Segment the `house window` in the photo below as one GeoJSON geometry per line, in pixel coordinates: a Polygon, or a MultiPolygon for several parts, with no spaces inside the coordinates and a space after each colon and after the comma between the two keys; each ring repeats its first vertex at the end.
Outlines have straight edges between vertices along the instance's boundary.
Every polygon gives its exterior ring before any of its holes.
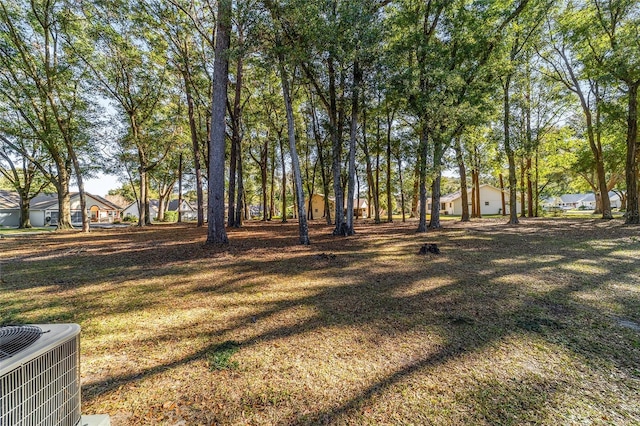
{"type": "Polygon", "coordinates": [[[484,204],[486,205],[484,206],[489,206],[489,202],[487,201],[486,200],[484,204]]]}
{"type": "Polygon", "coordinates": [[[313,211],[316,213],[318,213],[318,209],[317,208],[313,211]]]}

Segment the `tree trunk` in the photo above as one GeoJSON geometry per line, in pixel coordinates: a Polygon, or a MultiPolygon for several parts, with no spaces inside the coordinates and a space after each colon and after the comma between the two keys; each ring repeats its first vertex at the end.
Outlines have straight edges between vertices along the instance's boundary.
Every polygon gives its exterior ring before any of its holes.
{"type": "Polygon", "coordinates": [[[331,104],[329,113],[330,121],[330,127],[332,139],[332,148],[333,160],[332,165],[334,194],[335,198],[335,227],[332,235],[344,235],[345,231],[344,204],[344,196],[341,181],[342,143],[339,127],[343,124],[337,119],[337,105],[335,79],[336,79],[333,58],[330,56],[327,61],[328,65],[329,81],[330,103],[331,104]]]}
{"type": "Polygon", "coordinates": [[[627,192],[626,224],[640,224],[640,212],[638,188],[638,151],[637,147],[638,129],[638,114],[637,110],[638,106],[638,89],[640,81],[628,84],[628,106],[627,129],[627,148],[625,168],[625,173],[627,192]]]}
{"type": "Polygon", "coordinates": [[[510,135],[510,99],[509,94],[511,78],[509,74],[505,79],[503,86],[504,92],[504,118],[503,122],[504,136],[504,147],[508,160],[509,182],[509,224],[518,224],[519,222],[517,214],[517,181],[515,161],[515,154],[511,146],[510,135]]]}
{"type": "Polygon", "coordinates": [[[321,139],[315,106],[313,103],[313,99],[310,95],[311,103],[311,111],[313,132],[316,143],[318,155],[318,160],[320,164],[322,184],[324,195],[324,208],[323,217],[325,217],[328,225],[332,224],[329,200],[330,187],[329,189],[329,179],[326,172],[326,169],[324,153],[324,148],[321,139]]]}
{"type": "Polygon", "coordinates": [[[283,139],[281,133],[278,136],[279,141],[281,158],[282,176],[282,223],[287,223],[287,215],[286,192],[286,167],[284,149],[283,139]]]}
{"type": "Polygon", "coordinates": [[[504,191],[505,193],[504,185],[504,181],[502,173],[500,173],[499,178],[501,194],[501,204],[502,208],[501,212],[502,216],[506,216],[507,215],[506,210],[506,203],[505,196],[504,191]]]}
{"type": "Polygon", "coordinates": [[[472,167],[471,174],[471,188],[472,186],[471,193],[471,217],[474,218],[478,218],[479,216],[477,209],[477,205],[476,201],[477,197],[476,174],[476,170],[472,167]]]}
{"type": "Polygon", "coordinates": [[[532,168],[532,160],[530,156],[526,160],[526,166],[527,174],[526,172],[527,184],[527,197],[528,217],[534,217],[534,210],[533,193],[532,168]]]}
{"type": "Polygon", "coordinates": [[[521,217],[525,217],[526,216],[525,205],[525,193],[526,195],[525,186],[525,167],[524,160],[522,157],[520,163],[520,172],[521,176],[520,183],[520,193],[521,207],[521,211],[520,215],[521,217]]]}
{"type": "Polygon", "coordinates": [[[404,223],[406,222],[405,205],[405,196],[403,183],[402,170],[402,163],[400,155],[398,151],[397,159],[399,184],[400,188],[401,204],[402,222],[404,223]]]}
{"type": "Polygon", "coordinates": [[[282,88],[287,120],[287,129],[294,181],[294,187],[298,212],[299,236],[299,242],[304,245],[309,245],[310,243],[308,232],[308,227],[305,210],[302,177],[296,145],[295,130],[295,126],[292,102],[290,96],[289,81],[284,62],[284,54],[280,51],[278,57],[282,88]]]}
{"type": "MultiPolygon", "coordinates": [[[[241,102],[241,95],[243,80],[243,59],[241,54],[237,56],[236,69],[236,78],[231,120],[232,124],[232,136],[230,154],[228,208],[228,216],[227,221],[229,226],[239,227],[240,225],[237,220],[236,208],[241,207],[234,207],[234,200],[236,197],[236,180],[241,178],[236,176],[238,166],[241,160],[239,150],[241,143],[240,127],[242,111],[241,102]]],[[[239,27],[238,38],[238,45],[242,46],[244,41],[243,34],[239,27]]],[[[242,190],[238,187],[238,194],[242,190]]]]}
{"type": "Polygon", "coordinates": [[[213,85],[211,117],[211,132],[209,154],[208,227],[206,244],[228,244],[228,239],[225,228],[224,187],[225,133],[225,117],[227,97],[228,69],[228,54],[230,43],[232,4],[231,0],[220,0],[218,4],[218,18],[216,27],[214,68],[213,73],[214,78],[213,85]]]}
{"type": "Polygon", "coordinates": [[[387,128],[386,161],[387,165],[386,176],[387,183],[386,181],[387,208],[387,222],[393,222],[392,199],[391,170],[391,135],[393,118],[393,114],[387,112],[387,128]]]}
{"type": "Polygon", "coordinates": [[[59,210],[57,228],[58,230],[72,229],[70,207],[69,177],[67,172],[65,170],[64,174],[66,177],[59,177],[57,182],[54,185],[56,186],[58,198],[58,206],[59,210]]]}
{"type": "Polygon", "coordinates": [[[73,167],[75,172],[79,193],[78,191],[81,213],[82,231],[86,233],[90,232],[90,224],[88,215],[87,210],[87,206],[84,185],[84,180],[82,176],[81,166],[74,149],[70,141],[69,142],[65,136],[65,142],[67,149],[68,154],[72,161],[73,167]]]}
{"type": "Polygon", "coordinates": [[[354,225],[354,209],[355,187],[355,164],[356,144],[358,121],[358,114],[359,98],[358,100],[359,87],[362,76],[360,69],[358,60],[355,60],[353,66],[353,78],[351,119],[349,149],[348,180],[347,210],[346,227],[346,235],[351,235],[355,234],[354,225]]]}
{"type": "Polygon", "coordinates": [[[182,222],[182,208],[181,210],[183,199],[183,178],[182,180],[183,174],[183,155],[184,154],[180,153],[179,160],[178,183],[178,211],[177,222],[180,223],[182,222]]]}
{"type": "Polygon", "coordinates": [[[482,218],[482,204],[480,204],[480,170],[478,167],[476,170],[475,177],[476,181],[475,185],[476,189],[476,207],[478,210],[478,218],[482,218]]]}
{"type": "Polygon", "coordinates": [[[270,173],[270,193],[269,198],[270,196],[269,205],[269,220],[271,221],[275,213],[275,179],[276,157],[276,151],[274,146],[270,153],[271,164],[270,173]]]}
{"type": "Polygon", "coordinates": [[[461,218],[461,222],[467,222],[471,219],[469,218],[468,197],[468,192],[466,179],[466,171],[460,138],[456,137],[454,143],[454,147],[456,154],[456,159],[459,171],[460,176],[461,198],[462,205],[461,218]]]}
{"type": "Polygon", "coordinates": [[[192,150],[194,158],[194,163],[196,182],[197,208],[197,227],[202,227],[204,224],[204,206],[203,187],[200,158],[200,148],[198,140],[198,134],[195,116],[195,110],[191,86],[191,81],[188,71],[184,70],[183,73],[183,77],[185,85],[185,91],[188,109],[188,117],[192,146],[192,150]]]}
{"type": "Polygon", "coordinates": [[[440,209],[441,187],[442,165],[442,160],[444,153],[444,147],[442,141],[436,138],[431,138],[434,142],[434,153],[433,162],[435,175],[432,186],[432,198],[431,215],[429,223],[429,228],[433,229],[437,229],[441,227],[440,220],[440,209]]]}
{"type": "Polygon", "coordinates": [[[426,123],[426,117],[422,117],[422,127],[420,131],[420,135],[418,159],[419,174],[418,178],[419,182],[419,223],[417,232],[426,232],[427,230],[426,216],[427,208],[427,193],[426,188],[428,147],[426,123]]]}
{"type": "Polygon", "coordinates": [[[414,176],[413,190],[413,194],[411,202],[411,207],[410,218],[414,218],[419,216],[418,209],[419,202],[420,196],[420,166],[421,162],[420,158],[420,153],[418,153],[418,159],[420,160],[415,163],[414,176]]]}
{"type": "Polygon", "coordinates": [[[20,207],[20,216],[19,229],[25,229],[32,228],[32,225],[30,223],[30,214],[29,216],[30,208],[30,201],[27,197],[21,196],[19,205],[20,207]]]}
{"type": "Polygon", "coordinates": [[[247,209],[246,196],[244,187],[243,172],[242,140],[239,136],[235,141],[237,145],[236,147],[237,155],[237,188],[234,226],[236,228],[242,227],[243,222],[243,216],[247,221],[249,215],[246,213],[247,209]]]}

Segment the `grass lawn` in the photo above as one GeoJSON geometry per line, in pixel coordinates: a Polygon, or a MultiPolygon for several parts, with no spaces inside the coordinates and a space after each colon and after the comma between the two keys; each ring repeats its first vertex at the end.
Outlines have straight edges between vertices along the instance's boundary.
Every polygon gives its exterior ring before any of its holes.
{"type": "Polygon", "coordinates": [[[82,411],[86,414],[110,414],[113,425],[277,425],[298,424],[374,425],[498,425],[543,424],[640,425],[640,226],[625,226],[622,221],[564,218],[523,220],[519,226],[507,226],[502,218],[478,220],[464,225],[456,221],[443,221],[444,229],[415,234],[416,223],[360,224],[354,237],[331,237],[332,228],[319,222],[310,224],[311,247],[297,246],[297,224],[251,222],[241,229],[229,230],[230,246],[223,248],[203,247],[206,230],[184,225],[98,230],[86,235],[71,231],[0,240],[0,323],[78,322],[82,327],[82,411]],[[442,254],[417,255],[423,243],[436,243],[442,254]]]}
{"type": "Polygon", "coordinates": [[[56,228],[51,226],[46,227],[36,227],[21,229],[16,228],[12,227],[0,227],[0,238],[7,235],[28,235],[38,233],[44,233],[51,232],[56,230],[56,228]]]}

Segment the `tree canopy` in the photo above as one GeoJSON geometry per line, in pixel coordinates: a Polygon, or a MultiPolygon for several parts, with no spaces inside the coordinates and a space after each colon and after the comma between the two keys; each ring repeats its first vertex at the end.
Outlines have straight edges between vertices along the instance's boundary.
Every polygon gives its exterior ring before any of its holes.
{"type": "Polygon", "coordinates": [[[479,186],[488,182],[504,191],[501,213],[517,224],[519,215],[539,216],[543,200],[570,190],[594,191],[602,219],[613,218],[608,192],[614,190],[624,196],[627,223],[639,223],[637,97],[640,82],[639,7],[637,2],[589,0],[583,2],[527,0],[476,1],[442,0],[361,0],[167,1],[89,1],[83,2],[6,0],[0,7],[0,165],[3,177],[27,200],[48,181],[59,194],[62,226],[70,226],[68,205],[69,181],[81,183],[100,165],[106,171],[119,173],[128,197],[138,201],[141,227],[150,223],[149,194],[167,201],[191,193],[198,206],[198,226],[209,220],[209,243],[226,243],[225,225],[238,226],[253,215],[263,220],[298,218],[301,243],[306,244],[306,219],[322,219],[335,225],[334,235],[351,235],[357,231],[357,219],[365,214],[377,222],[416,217],[418,231],[440,227],[441,194],[463,190],[463,221],[480,215],[479,186]],[[323,195],[323,211],[311,211],[313,194],[323,195]]]}

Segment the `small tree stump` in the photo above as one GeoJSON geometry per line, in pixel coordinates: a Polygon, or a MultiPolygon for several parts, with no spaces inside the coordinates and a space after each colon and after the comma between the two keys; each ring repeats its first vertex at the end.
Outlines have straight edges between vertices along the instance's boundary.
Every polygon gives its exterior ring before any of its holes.
{"type": "Polygon", "coordinates": [[[427,253],[440,254],[440,251],[436,244],[426,243],[428,244],[425,244],[420,248],[419,253],[421,255],[426,255],[427,253]]]}

